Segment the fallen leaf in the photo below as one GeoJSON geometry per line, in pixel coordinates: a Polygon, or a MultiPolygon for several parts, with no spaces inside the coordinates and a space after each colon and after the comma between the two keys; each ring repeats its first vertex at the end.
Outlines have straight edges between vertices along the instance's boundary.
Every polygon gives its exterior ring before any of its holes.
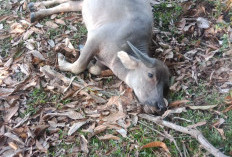
{"type": "Polygon", "coordinates": [[[24,34],[23,39],[23,40],[27,40],[34,32],[33,30],[29,30],[24,34]]]}
{"type": "Polygon", "coordinates": [[[201,28],[206,29],[210,27],[210,23],[207,19],[200,17],[198,17],[196,21],[198,22],[196,22],[198,27],[201,28]]]}
{"type": "Polygon", "coordinates": [[[182,105],[187,103],[191,101],[188,100],[179,100],[175,101],[169,104],[168,106],[170,107],[174,107],[182,105]]]}
{"type": "Polygon", "coordinates": [[[79,121],[81,122],[77,122],[73,124],[70,128],[68,132],[68,136],[70,136],[75,132],[81,127],[88,122],[84,121],[79,121]]]}
{"type": "Polygon", "coordinates": [[[205,121],[201,121],[203,122],[198,122],[198,123],[191,125],[186,126],[189,128],[196,128],[196,127],[205,125],[207,122],[205,121]]]}
{"type": "Polygon", "coordinates": [[[47,21],[45,24],[49,27],[55,29],[57,29],[59,26],[55,23],[51,21],[47,21]]]}
{"type": "Polygon", "coordinates": [[[63,25],[67,25],[66,24],[63,20],[59,19],[55,19],[55,23],[63,25]]]}
{"type": "Polygon", "coordinates": [[[43,152],[47,153],[47,149],[44,147],[43,146],[37,139],[36,141],[36,147],[43,152]]]}
{"type": "Polygon", "coordinates": [[[224,110],[223,109],[223,113],[225,113],[231,110],[232,110],[232,105],[231,105],[228,107],[224,110]]]}
{"type": "Polygon", "coordinates": [[[208,105],[206,106],[186,106],[190,108],[190,109],[197,110],[197,109],[204,110],[208,110],[213,108],[217,106],[218,105],[208,105]]]}
{"type": "Polygon", "coordinates": [[[216,127],[214,127],[220,134],[223,140],[227,139],[226,138],[224,132],[224,130],[216,127]]]}
{"type": "Polygon", "coordinates": [[[45,60],[44,56],[38,51],[37,50],[33,50],[28,52],[26,52],[32,54],[33,56],[39,58],[41,60],[45,60]]]}
{"type": "Polygon", "coordinates": [[[126,138],[127,136],[127,131],[124,129],[117,129],[119,130],[115,130],[122,135],[122,137],[126,138]]]}
{"type": "Polygon", "coordinates": [[[120,138],[111,134],[106,134],[106,135],[98,137],[99,140],[120,140],[120,138]]]}
{"type": "Polygon", "coordinates": [[[24,145],[24,142],[17,136],[9,132],[7,133],[6,133],[3,135],[11,139],[12,140],[13,140],[21,144],[22,145],[24,145]]]}
{"type": "Polygon", "coordinates": [[[81,119],[85,118],[82,114],[73,110],[71,110],[69,111],[61,114],[65,115],[74,120],[81,119]]]}
{"type": "Polygon", "coordinates": [[[219,126],[225,122],[226,121],[222,118],[218,118],[220,119],[212,125],[215,127],[221,127],[219,126]]]}
{"type": "Polygon", "coordinates": [[[10,108],[6,111],[7,113],[4,118],[5,123],[6,122],[9,122],[12,117],[16,114],[19,108],[19,107],[20,106],[16,105],[10,108]]]}
{"type": "Polygon", "coordinates": [[[81,149],[84,153],[89,153],[88,144],[88,142],[84,136],[85,135],[81,135],[80,137],[80,141],[81,149]]]}
{"type": "Polygon", "coordinates": [[[160,147],[163,148],[166,152],[170,153],[170,152],[165,143],[158,141],[154,141],[156,142],[152,142],[147,144],[141,147],[143,148],[141,149],[148,148],[160,147]]]}
{"type": "Polygon", "coordinates": [[[178,113],[177,114],[184,112],[186,112],[186,108],[185,107],[181,107],[179,108],[173,108],[175,109],[165,111],[165,112],[162,116],[162,118],[164,118],[171,114],[176,113],[174,114],[178,113]]]}
{"type": "Polygon", "coordinates": [[[95,128],[94,129],[94,133],[97,134],[102,132],[106,130],[107,126],[105,125],[100,125],[95,128]]]}
{"type": "Polygon", "coordinates": [[[101,77],[105,77],[114,76],[113,72],[111,71],[113,70],[108,69],[101,72],[101,77]]]}

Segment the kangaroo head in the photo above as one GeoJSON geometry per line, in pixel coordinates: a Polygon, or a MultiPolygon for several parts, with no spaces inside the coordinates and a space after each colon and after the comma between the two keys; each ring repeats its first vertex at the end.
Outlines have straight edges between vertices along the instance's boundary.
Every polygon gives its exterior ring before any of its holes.
{"type": "Polygon", "coordinates": [[[169,88],[169,72],[167,66],[162,62],[156,59],[148,57],[148,56],[140,51],[129,42],[128,43],[129,45],[135,54],[136,54],[137,58],[134,57],[123,51],[118,52],[118,56],[122,63],[124,67],[128,69],[128,73],[127,73],[125,82],[132,88],[136,96],[140,102],[148,107],[155,109],[156,112],[161,113],[165,111],[167,107],[165,103],[163,98],[167,95],[169,88]]]}

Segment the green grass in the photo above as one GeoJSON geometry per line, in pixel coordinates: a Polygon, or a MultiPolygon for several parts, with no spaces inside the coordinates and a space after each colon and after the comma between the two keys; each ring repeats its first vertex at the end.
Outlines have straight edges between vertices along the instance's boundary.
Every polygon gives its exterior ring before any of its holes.
{"type": "MultiPolygon", "coordinates": [[[[170,30],[169,27],[170,23],[172,25],[174,25],[175,21],[176,23],[178,19],[182,12],[182,7],[179,5],[175,3],[172,3],[171,6],[167,5],[169,4],[165,2],[158,5],[154,5],[153,8],[153,12],[155,24],[156,26],[160,26],[159,28],[162,30],[170,30]]],[[[173,29],[175,29],[174,27],[173,29]]]]}

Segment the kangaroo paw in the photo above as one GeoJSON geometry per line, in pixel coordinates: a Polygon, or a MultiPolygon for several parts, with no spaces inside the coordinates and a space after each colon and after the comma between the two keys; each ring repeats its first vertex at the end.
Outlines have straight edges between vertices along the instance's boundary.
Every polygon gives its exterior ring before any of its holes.
{"type": "Polygon", "coordinates": [[[33,11],[30,15],[30,19],[31,23],[34,23],[36,20],[35,13],[33,11]]]}

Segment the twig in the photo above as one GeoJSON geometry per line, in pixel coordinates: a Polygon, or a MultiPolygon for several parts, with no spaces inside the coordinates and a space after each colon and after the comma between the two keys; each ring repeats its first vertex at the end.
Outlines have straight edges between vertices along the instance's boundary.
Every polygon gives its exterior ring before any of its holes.
{"type": "Polygon", "coordinates": [[[139,121],[137,122],[145,126],[153,131],[154,131],[162,136],[166,138],[166,136],[164,134],[157,130],[153,128],[152,128],[149,126],[139,121]]]}
{"type": "Polygon", "coordinates": [[[198,140],[199,143],[210,153],[216,157],[228,157],[225,155],[217,149],[211,144],[207,141],[207,139],[203,136],[201,132],[195,129],[193,129],[185,127],[180,126],[170,122],[164,120],[159,116],[156,117],[145,114],[139,114],[139,118],[140,117],[144,119],[148,120],[160,125],[170,128],[183,133],[191,135],[193,137],[198,140]]]}

